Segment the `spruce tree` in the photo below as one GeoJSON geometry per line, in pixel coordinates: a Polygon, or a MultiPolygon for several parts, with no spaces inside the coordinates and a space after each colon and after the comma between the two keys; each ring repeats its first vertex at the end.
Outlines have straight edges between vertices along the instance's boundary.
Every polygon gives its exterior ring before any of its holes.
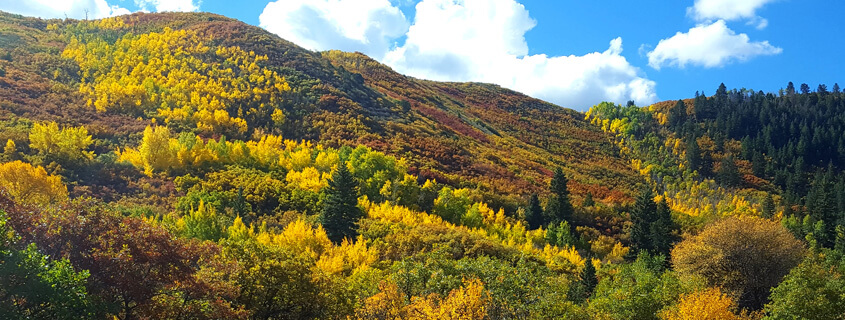
{"type": "Polygon", "coordinates": [[[363,217],[363,213],[357,206],[358,190],[358,186],[356,181],[347,167],[346,162],[341,162],[328,184],[321,217],[321,221],[329,239],[335,243],[341,243],[344,238],[355,238],[357,235],[357,222],[363,217]]]}
{"type": "Polygon", "coordinates": [[[592,295],[598,283],[598,280],[596,274],[596,270],[589,256],[586,259],[585,264],[580,273],[578,281],[569,287],[568,297],[573,301],[577,303],[583,303],[592,295]]]}
{"type": "Polygon", "coordinates": [[[656,205],[656,220],[651,226],[651,237],[652,247],[655,254],[661,254],[667,258],[676,240],[675,232],[679,229],[672,219],[670,208],[665,198],[656,205]]]}
{"type": "Polygon", "coordinates": [[[772,196],[770,192],[764,200],[761,207],[761,215],[763,218],[770,219],[774,216],[776,208],[775,209],[775,204],[772,196]]]}
{"type": "Polygon", "coordinates": [[[682,124],[686,122],[687,111],[686,110],[687,108],[683,100],[678,100],[675,105],[675,106],[670,109],[669,116],[669,125],[675,129],[680,128],[682,124]]]}
{"type": "Polygon", "coordinates": [[[720,183],[725,186],[738,186],[741,182],[741,177],[739,172],[737,168],[731,155],[728,155],[723,158],[717,176],[720,183]]]}
{"type": "Polygon", "coordinates": [[[561,168],[557,168],[551,181],[550,186],[550,190],[552,194],[548,205],[545,211],[546,217],[546,222],[551,223],[558,223],[562,221],[569,221],[574,210],[569,198],[569,193],[567,185],[567,179],[561,168]]]}
{"type": "Polygon", "coordinates": [[[651,188],[645,187],[637,198],[633,208],[630,213],[630,217],[632,224],[630,231],[630,238],[632,250],[632,254],[637,254],[640,250],[653,251],[652,232],[652,225],[657,219],[657,207],[653,199],[654,197],[651,188]]]}
{"type": "Polygon", "coordinates": [[[536,193],[531,195],[526,212],[525,220],[529,228],[533,230],[545,225],[543,210],[538,197],[536,193]]]}
{"type": "Polygon", "coordinates": [[[580,284],[584,287],[585,293],[585,297],[590,297],[598,283],[598,280],[596,274],[596,270],[592,262],[590,257],[588,256],[585,262],[585,266],[582,271],[580,275],[580,284]]]}
{"type": "Polygon", "coordinates": [[[699,170],[701,163],[702,159],[700,150],[697,142],[694,137],[690,137],[687,142],[686,153],[685,151],[686,160],[686,164],[690,171],[699,170]]]}

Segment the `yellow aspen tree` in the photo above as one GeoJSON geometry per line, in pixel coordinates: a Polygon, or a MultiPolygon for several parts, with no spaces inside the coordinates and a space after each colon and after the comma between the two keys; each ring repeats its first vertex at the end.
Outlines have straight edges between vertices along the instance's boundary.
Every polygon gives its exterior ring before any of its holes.
{"type": "Polygon", "coordinates": [[[24,204],[44,206],[61,202],[67,200],[68,194],[66,186],[61,182],[61,178],[58,176],[49,175],[43,167],[34,167],[30,164],[19,161],[0,164],[0,188],[4,189],[18,202],[24,204]]]}

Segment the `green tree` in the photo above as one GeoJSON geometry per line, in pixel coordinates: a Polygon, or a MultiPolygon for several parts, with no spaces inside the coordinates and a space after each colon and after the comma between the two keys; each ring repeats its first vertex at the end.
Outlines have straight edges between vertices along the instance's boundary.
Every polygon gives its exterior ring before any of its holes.
{"type": "Polygon", "coordinates": [[[15,232],[8,227],[6,213],[0,209],[0,319],[72,319],[95,318],[93,304],[89,297],[85,284],[90,274],[86,271],[76,272],[66,259],[53,260],[38,251],[35,244],[31,244],[22,250],[14,248],[19,245],[15,232]]]}
{"type": "Polygon", "coordinates": [[[696,140],[694,137],[688,138],[685,154],[686,164],[689,170],[691,171],[700,169],[702,162],[702,157],[700,149],[696,140]]]}
{"type": "Polygon", "coordinates": [[[630,218],[632,225],[630,230],[631,252],[636,255],[640,250],[651,251],[655,249],[653,243],[653,233],[652,226],[657,220],[657,206],[654,200],[654,196],[650,187],[645,187],[636,199],[634,206],[630,213],[630,218]]]}
{"type": "Polygon", "coordinates": [[[682,100],[678,100],[674,106],[670,109],[669,113],[669,117],[668,121],[670,126],[674,127],[678,127],[686,121],[687,109],[686,105],[682,100]]]}
{"type": "Polygon", "coordinates": [[[595,205],[595,200],[594,202],[593,196],[591,192],[588,192],[585,196],[583,201],[582,203],[582,207],[590,207],[595,205]]]}
{"type": "Polygon", "coordinates": [[[545,224],[543,210],[541,206],[540,201],[537,194],[532,194],[529,200],[528,205],[526,212],[525,219],[529,229],[537,229],[545,224]]]}
{"type": "Polygon", "coordinates": [[[633,319],[658,320],[658,311],[676,303],[681,294],[692,291],[696,286],[700,286],[699,281],[682,282],[673,271],[663,271],[664,257],[651,255],[646,252],[642,252],[633,263],[623,265],[618,267],[618,272],[608,274],[602,278],[596,287],[588,306],[592,313],[599,315],[598,319],[633,319]]]}
{"type": "Polygon", "coordinates": [[[655,222],[651,224],[651,236],[652,248],[655,254],[660,254],[664,256],[668,256],[677,238],[676,234],[678,230],[678,226],[672,219],[671,210],[665,198],[663,200],[657,203],[656,212],[656,218],[655,222]]]}
{"type": "Polygon", "coordinates": [[[341,162],[334,173],[325,190],[326,195],[321,217],[321,222],[330,240],[338,244],[342,242],[344,238],[354,239],[357,235],[357,222],[363,217],[363,213],[357,205],[358,191],[358,186],[356,181],[348,169],[346,162],[341,162]]]}
{"type": "Polygon", "coordinates": [[[770,219],[774,216],[776,208],[775,209],[775,204],[772,196],[771,193],[768,193],[761,206],[761,215],[763,218],[770,219]]]}
{"type": "Polygon", "coordinates": [[[717,178],[720,183],[726,186],[731,186],[729,187],[738,186],[741,182],[741,177],[737,167],[736,166],[733,157],[730,155],[726,155],[728,156],[723,157],[719,170],[717,173],[717,178]]]}
{"type": "Polygon", "coordinates": [[[571,227],[567,221],[563,221],[558,224],[549,224],[545,235],[545,239],[548,244],[557,246],[561,247],[570,246],[575,246],[578,244],[578,240],[573,233],[571,227]]]}
{"type": "Polygon", "coordinates": [[[557,223],[563,221],[570,221],[574,209],[569,198],[569,192],[567,184],[568,181],[561,168],[556,168],[555,172],[550,184],[551,197],[545,211],[546,218],[545,222],[552,223],[557,223]]]}
{"type": "Polygon", "coordinates": [[[840,254],[827,251],[823,254],[814,254],[807,257],[801,264],[794,268],[790,272],[778,286],[772,289],[771,300],[765,307],[767,319],[794,319],[833,320],[842,319],[842,315],[845,314],[845,262],[840,254]]]}

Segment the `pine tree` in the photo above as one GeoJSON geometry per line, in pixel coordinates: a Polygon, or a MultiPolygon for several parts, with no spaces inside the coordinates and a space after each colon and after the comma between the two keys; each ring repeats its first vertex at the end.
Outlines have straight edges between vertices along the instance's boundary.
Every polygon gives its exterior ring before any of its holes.
{"type": "Polygon", "coordinates": [[[726,186],[736,186],[741,183],[741,179],[740,174],[737,168],[731,155],[728,155],[723,158],[721,165],[717,174],[717,177],[720,183],[726,186]]]}
{"type": "Polygon", "coordinates": [[[669,116],[669,125],[674,128],[679,128],[681,124],[683,124],[686,120],[687,112],[686,110],[687,108],[683,100],[678,100],[675,105],[675,106],[670,109],[669,116]]]}
{"type": "Polygon", "coordinates": [[[647,186],[636,199],[636,201],[630,213],[630,217],[632,224],[630,231],[630,238],[633,255],[642,250],[650,251],[654,249],[652,238],[652,225],[657,219],[657,207],[653,199],[654,197],[651,189],[647,186]]]}
{"type": "Polygon", "coordinates": [[[652,247],[655,254],[661,254],[668,257],[673,245],[677,239],[675,234],[678,228],[672,219],[671,210],[665,198],[656,205],[656,221],[651,224],[651,237],[652,247]]]}
{"type": "Polygon", "coordinates": [[[326,196],[322,212],[321,221],[324,228],[329,239],[336,243],[341,243],[344,238],[355,238],[357,234],[356,228],[358,220],[363,217],[363,214],[357,206],[358,190],[358,186],[356,181],[347,167],[346,162],[341,162],[333,175],[326,188],[326,196]]]}
{"type": "Polygon", "coordinates": [[[569,193],[567,185],[567,179],[561,168],[557,168],[550,184],[550,190],[552,194],[548,205],[545,211],[546,217],[546,222],[553,223],[557,223],[563,221],[569,221],[574,210],[569,198],[569,193]]]}
{"type": "Polygon", "coordinates": [[[598,280],[596,276],[596,271],[595,267],[592,262],[590,257],[586,258],[585,266],[580,275],[580,283],[584,288],[586,297],[591,296],[594,290],[598,283],[598,280]]]}
{"type": "Polygon", "coordinates": [[[686,155],[686,162],[688,169],[692,171],[700,169],[702,159],[701,158],[701,154],[696,138],[692,137],[687,140],[686,155]]]}
{"type": "Polygon", "coordinates": [[[525,220],[529,228],[533,230],[545,225],[544,214],[537,194],[532,194],[527,207],[525,220]]]}
{"type": "Polygon", "coordinates": [[[770,192],[763,201],[761,208],[761,215],[763,218],[770,219],[774,216],[775,210],[776,210],[774,201],[772,196],[770,192]]]}
{"type": "Polygon", "coordinates": [[[574,302],[581,303],[587,300],[593,293],[598,283],[595,266],[593,264],[590,257],[588,256],[585,262],[585,264],[580,273],[578,281],[569,287],[568,297],[574,302]]]}

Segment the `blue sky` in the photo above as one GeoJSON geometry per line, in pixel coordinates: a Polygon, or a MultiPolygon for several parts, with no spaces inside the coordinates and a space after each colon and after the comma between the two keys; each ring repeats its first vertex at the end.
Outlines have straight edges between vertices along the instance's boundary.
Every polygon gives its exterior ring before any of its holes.
{"type": "Polygon", "coordinates": [[[37,0],[10,2],[0,0],[0,10],[45,17],[64,16],[78,17],[87,9],[91,18],[139,11],[210,11],[259,26],[312,50],[336,49],[363,52],[405,74],[434,80],[491,82],[568,107],[583,110],[603,100],[619,101],[636,100],[640,105],[657,101],[692,97],[698,89],[710,95],[722,81],[730,88],[747,88],[774,93],[792,80],[796,85],[807,83],[814,89],[820,83],[845,85],[843,56],[845,25],[840,19],[845,7],[844,1],[792,0],[578,1],[518,0],[279,0],[275,1],[177,0],[37,0]]]}

